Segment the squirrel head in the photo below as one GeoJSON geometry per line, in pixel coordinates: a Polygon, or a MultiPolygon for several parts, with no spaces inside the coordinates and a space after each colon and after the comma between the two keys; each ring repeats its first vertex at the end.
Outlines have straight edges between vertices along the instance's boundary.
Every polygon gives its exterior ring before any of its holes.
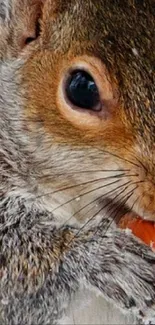
{"type": "MultiPolygon", "coordinates": [[[[155,155],[155,117],[154,113],[155,105],[155,80],[154,63],[155,59],[154,24],[155,12],[154,1],[124,0],[71,0],[67,1],[59,0],[45,0],[43,1],[34,1],[34,10],[29,11],[28,0],[24,14],[19,14],[17,23],[12,34],[17,36],[12,38],[12,53],[23,61],[18,70],[20,77],[19,93],[22,100],[22,107],[20,111],[24,122],[20,126],[21,137],[27,136],[26,149],[28,153],[29,170],[35,179],[37,186],[37,191],[49,206],[57,210],[57,214],[62,214],[61,206],[65,210],[77,213],[81,209],[80,216],[86,212],[86,202],[90,209],[89,202],[96,201],[102,209],[106,202],[112,201],[116,207],[121,204],[146,218],[155,219],[155,193],[154,189],[155,175],[154,169],[155,155]],[[28,21],[27,26],[24,31],[25,21],[28,21]]],[[[23,6],[21,1],[18,11],[23,6]]]]}

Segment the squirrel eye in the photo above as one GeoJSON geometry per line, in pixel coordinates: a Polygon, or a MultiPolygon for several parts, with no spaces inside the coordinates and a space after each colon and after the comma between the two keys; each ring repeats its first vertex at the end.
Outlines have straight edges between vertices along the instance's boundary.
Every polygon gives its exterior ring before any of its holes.
{"type": "Polygon", "coordinates": [[[87,72],[83,70],[75,70],[70,73],[70,74],[66,82],[66,93],[67,97],[70,102],[70,103],[79,108],[91,110],[95,111],[99,111],[101,109],[99,92],[96,84],[94,80],[91,75],[87,72]]]}

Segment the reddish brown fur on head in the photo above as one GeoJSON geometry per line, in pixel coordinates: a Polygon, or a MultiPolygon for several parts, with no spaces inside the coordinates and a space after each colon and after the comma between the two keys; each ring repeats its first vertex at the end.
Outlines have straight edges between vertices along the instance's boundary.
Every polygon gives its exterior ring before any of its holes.
{"type": "MultiPolygon", "coordinates": [[[[155,74],[153,70],[155,57],[154,38],[154,1],[124,0],[84,0],[56,1],[46,0],[41,7],[40,24],[40,35],[30,50],[28,58],[22,70],[23,77],[22,86],[26,91],[25,115],[30,122],[28,126],[32,133],[36,131],[37,120],[39,120],[44,131],[48,138],[49,142],[60,145],[69,145],[71,151],[88,148],[98,150],[97,154],[103,150],[103,162],[99,168],[106,168],[116,161],[120,167],[129,170],[132,176],[128,177],[136,186],[134,197],[129,200],[129,206],[134,205],[134,209],[148,217],[153,217],[155,210],[154,179],[154,159],[155,122],[154,109],[155,74]],[[102,112],[98,114],[87,111],[75,111],[65,103],[62,90],[63,81],[69,70],[79,64],[87,66],[87,71],[91,72],[99,87],[102,100],[102,112]],[[107,165],[104,160],[104,151],[110,152],[107,165]]],[[[35,19],[31,18],[34,24],[35,19]]]]}

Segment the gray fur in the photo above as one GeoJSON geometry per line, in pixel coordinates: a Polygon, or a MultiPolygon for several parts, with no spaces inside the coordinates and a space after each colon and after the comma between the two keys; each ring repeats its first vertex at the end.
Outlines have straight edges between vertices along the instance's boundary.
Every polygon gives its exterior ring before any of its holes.
{"type": "Polygon", "coordinates": [[[11,11],[10,13],[11,6],[11,1],[9,0],[1,0],[0,3],[0,19],[4,22],[9,22],[10,20],[11,11]]]}
{"type": "MultiPolygon", "coordinates": [[[[51,168],[56,167],[60,174],[61,169],[65,172],[65,164],[69,163],[70,169],[74,171],[74,165],[75,159],[84,162],[83,152],[85,152],[85,148],[71,152],[68,162],[68,146],[65,147],[67,154],[63,151],[61,146],[50,145],[42,126],[38,123],[38,129],[34,135],[24,127],[25,120],[23,109],[26,95],[20,87],[20,71],[26,59],[11,59],[7,63],[1,62],[0,70],[0,199],[0,297],[1,323],[5,325],[40,325],[57,324],[68,306],[76,291],[83,286],[102,292],[103,296],[110,300],[119,307],[127,312],[132,310],[135,316],[136,322],[147,323],[150,318],[155,321],[155,255],[144,245],[135,240],[131,235],[109,226],[111,220],[103,213],[100,223],[96,222],[81,229],[79,223],[63,225],[65,218],[58,222],[57,215],[52,213],[53,205],[49,203],[54,198],[50,195],[45,197],[45,192],[38,180],[42,173],[42,169],[49,169],[53,178],[53,189],[64,183],[53,177],[55,173],[51,168]],[[64,165],[57,168],[63,158],[64,165]]],[[[86,168],[96,156],[96,150],[89,150],[86,168]]],[[[5,17],[5,10],[4,1],[0,1],[1,15],[5,17]]]]}

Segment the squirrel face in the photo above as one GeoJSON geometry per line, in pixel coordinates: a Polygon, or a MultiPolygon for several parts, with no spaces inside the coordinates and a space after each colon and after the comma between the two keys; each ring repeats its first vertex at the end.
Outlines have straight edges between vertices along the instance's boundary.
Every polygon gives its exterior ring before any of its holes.
{"type": "Polygon", "coordinates": [[[29,159],[37,185],[37,192],[56,216],[62,215],[62,210],[68,215],[82,216],[89,213],[90,207],[101,213],[111,206],[106,202],[113,202],[113,206],[121,211],[122,206],[135,212],[145,218],[155,219],[155,174],[154,169],[155,151],[154,147],[155,139],[155,127],[154,104],[155,82],[154,63],[155,59],[154,24],[155,12],[154,1],[123,0],[86,0],[54,1],[46,0],[41,3],[39,36],[22,54],[25,63],[18,69],[21,76],[20,92],[24,92],[24,100],[22,110],[24,121],[20,129],[28,136],[27,150],[32,153],[29,159]]]}

